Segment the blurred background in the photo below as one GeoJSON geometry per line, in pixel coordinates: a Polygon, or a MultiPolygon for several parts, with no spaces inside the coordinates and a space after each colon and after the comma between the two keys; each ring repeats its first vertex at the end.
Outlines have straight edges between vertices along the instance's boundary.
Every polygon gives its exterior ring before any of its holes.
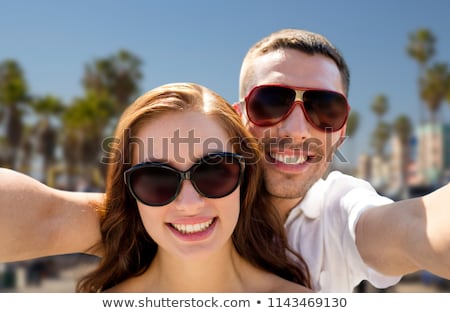
{"type": "MultiPolygon", "coordinates": [[[[349,101],[352,109],[348,124],[346,141],[336,155],[330,167],[369,180],[379,192],[396,200],[425,194],[450,181],[450,36],[449,1],[410,0],[365,2],[354,0],[293,1],[182,0],[158,1],[84,1],[70,2],[45,0],[37,2],[0,0],[0,166],[26,173],[50,186],[66,190],[103,191],[105,167],[101,160],[114,126],[123,109],[142,93],[162,84],[179,81],[192,81],[212,88],[232,103],[238,100],[238,84],[240,64],[249,47],[264,36],[281,28],[302,28],[323,34],[335,44],[347,60],[351,73],[349,101]]],[[[72,292],[78,278],[94,266],[98,260],[91,256],[77,254],[0,264],[0,292],[72,292]]],[[[398,285],[386,290],[378,290],[363,282],[355,291],[362,292],[450,292],[450,282],[426,272],[418,272],[404,277],[398,285]]]]}

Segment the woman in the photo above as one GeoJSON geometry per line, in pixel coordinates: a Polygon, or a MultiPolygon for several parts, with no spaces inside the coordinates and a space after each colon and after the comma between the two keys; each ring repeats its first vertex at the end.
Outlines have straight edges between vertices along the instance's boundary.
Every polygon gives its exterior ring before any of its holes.
{"type": "Polygon", "coordinates": [[[108,160],[108,174],[101,226],[103,256],[97,269],[80,280],[77,286],[79,292],[295,292],[310,291],[309,274],[305,262],[288,247],[281,220],[277,213],[263,201],[258,147],[256,142],[243,126],[239,117],[226,101],[211,91],[199,85],[179,83],[161,86],[148,92],[136,100],[123,114],[118,124],[108,160]]]}

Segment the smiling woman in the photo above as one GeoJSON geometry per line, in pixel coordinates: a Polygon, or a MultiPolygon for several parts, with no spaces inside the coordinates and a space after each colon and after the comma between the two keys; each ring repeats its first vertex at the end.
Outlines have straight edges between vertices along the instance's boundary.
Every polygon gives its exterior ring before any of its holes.
{"type": "Polygon", "coordinates": [[[301,257],[288,248],[281,218],[264,200],[261,182],[260,154],[255,140],[242,125],[240,118],[225,100],[202,86],[181,83],[161,86],[141,96],[124,112],[118,124],[108,170],[106,197],[100,208],[104,214],[101,223],[102,241],[98,244],[103,253],[99,267],[79,281],[76,291],[85,292],[310,292],[309,272],[301,257]]]}

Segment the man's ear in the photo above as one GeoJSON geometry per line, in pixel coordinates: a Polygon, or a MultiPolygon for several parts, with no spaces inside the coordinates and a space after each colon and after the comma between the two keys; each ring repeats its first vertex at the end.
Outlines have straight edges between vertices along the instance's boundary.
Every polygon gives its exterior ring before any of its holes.
{"type": "Polygon", "coordinates": [[[232,107],[239,115],[240,116],[242,117],[242,112],[240,106],[240,104],[241,103],[237,102],[233,104],[232,103],[232,107]]]}

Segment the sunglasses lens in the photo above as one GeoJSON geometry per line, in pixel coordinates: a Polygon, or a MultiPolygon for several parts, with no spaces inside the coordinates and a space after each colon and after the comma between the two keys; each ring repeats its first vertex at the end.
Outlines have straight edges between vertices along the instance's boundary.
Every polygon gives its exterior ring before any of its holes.
{"type": "Polygon", "coordinates": [[[166,168],[156,167],[144,167],[134,171],[130,177],[130,185],[136,197],[142,202],[148,205],[154,206],[158,206],[166,204],[173,200],[177,193],[180,180],[179,176],[176,172],[166,168]]]}
{"type": "Polygon", "coordinates": [[[208,198],[218,198],[226,196],[235,190],[239,184],[241,171],[240,161],[230,155],[223,155],[222,154],[205,157],[200,165],[198,165],[193,173],[192,180],[198,191],[208,198]]]}
{"type": "Polygon", "coordinates": [[[253,123],[261,126],[268,125],[273,125],[279,122],[289,111],[295,99],[295,91],[289,88],[278,86],[266,86],[256,89],[249,95],[247,111],[250,119],[253,123]]]}
{"type": "Polygon", "coordinates": [[[145,204],[151,206],[162,206],[167,204],[174,200],[178,194],[183,179],[190,179],[193,185],[200,194],[209,198],[219,198],[224,197],[233,192],[239,186],[243,165],[240,161],[237,155],[225,152],[224,153],[212,154],[202,158],[200,162],[194,165],[189,171],[184,173],[160,164],[150,164],[138,165],[125,173],[126,181],[132,194],[136,199],[145,204]]]}
{"type": "Polygon", "coordinates": [[[325,130],[330,129],[333,131],[339,130],[345,123],[348,111],[346,98],[340,94],[330,91],[316,90],[309,90],[304,92],[303,97],[303,103],[305,111],[310,121],[319,128],[325,130]]]}
{"type": "MultiPolygon", "coordinates": [[[[250,120],[255,124],[259,126],[269,126],[277,124],[287,116],[296,100],[296,91],[292,88],[281,86],[261,86],[255,88],[250,94],[247,100],[247,112],[250,120]]],[[[348,112],[348,106],[346,98],[342,95],[336,92],[321,90],[307,90],[303,92],[302,99],[305,112],[309,121],[317,127],[323,130],[328,130],[337,131],[343,126],[346,120],[348,112]]]]}

